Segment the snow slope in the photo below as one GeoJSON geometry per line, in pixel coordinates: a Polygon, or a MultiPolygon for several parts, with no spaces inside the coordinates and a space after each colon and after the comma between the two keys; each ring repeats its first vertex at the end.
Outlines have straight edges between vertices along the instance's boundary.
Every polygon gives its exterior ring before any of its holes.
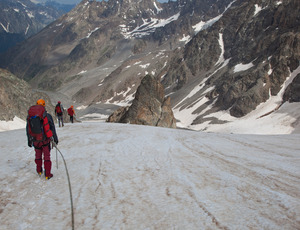
{"type": "MultiPolygon", "coordinates": [[[[207,133],[176,129],[168,129],[153,127],[95,122],[84,122],[82,123],[68,124],[63,128],[56,128],[60,141],[58,147],[65,157],[71,181],[74,210],[75,229],[255,229],[300,229],[300,134],[282,135],[242,135],[207,133]]],[[[38,177],[35,171],[34,150],[28,147],[24,129],[0,132],[0,192],[1,196],[0,207],[0,229],[71,229],[71,215],[70,196],[66,174],[62,159],[58,154],[58,168],[56,168],[56,152],[52,149],[53,177],[50,181],[38,177]]]]}

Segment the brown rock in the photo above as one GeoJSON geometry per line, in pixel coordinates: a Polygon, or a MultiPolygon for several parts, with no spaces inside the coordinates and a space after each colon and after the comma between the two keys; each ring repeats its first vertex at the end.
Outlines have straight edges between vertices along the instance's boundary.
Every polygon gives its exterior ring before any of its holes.
{"type": "Polygon", "coordinates": [[[138,88],[134,99],[131,106],[128,108],[121,108],[114,112],[107,120],[107,122],[115,122],[135,124],[154,126],[159,126],[163,127],[176,128],[176,121],[172,111],[169,97],[165,99],[164,89],[161,83],[154,77],[150,75],[147,75],[142,79],[141,84],[138,88]]]}

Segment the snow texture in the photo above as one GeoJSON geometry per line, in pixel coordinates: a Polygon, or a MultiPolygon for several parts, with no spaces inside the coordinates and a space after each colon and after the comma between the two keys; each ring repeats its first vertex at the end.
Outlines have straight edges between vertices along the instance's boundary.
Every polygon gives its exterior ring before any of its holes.
{"type": "MultiPolygon", "coordinates": [[[[116,124],[96,122],[84,122],[82,123],[67,124],[62,128],[57,128],[59,142],[58,147],[66,161],[71,183],[75,229],[272,229],[300,229],[300,176],[299,135],[242,135],[209,133],[123,124],[116,124]]],[[[70,229],[72,225],[70,198],[66,173],[62,159],[59,154],[56,162],[56,151],[52,149],[52,172],[54,176],[49,182],[35,173],[34,149],[28,147],[24,129],[0,132],[0,174],[1,196],[0,209],[1,229],[70,229]]]]}

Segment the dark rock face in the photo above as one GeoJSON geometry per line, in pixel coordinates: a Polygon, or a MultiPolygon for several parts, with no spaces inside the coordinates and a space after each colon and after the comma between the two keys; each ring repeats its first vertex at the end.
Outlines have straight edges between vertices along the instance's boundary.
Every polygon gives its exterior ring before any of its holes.
{"type": "Polygon", "coordinates": [[[300,102],[300,74],[298,74],[294,79],[292,83],[288,86],[283,96],[283,101],[294,102],[300,102]]]}
{"type": "Polygon", "coordinates": [[[107,121],[111,122],[115,122],[135,124],[154,126],[166,127],[171,128],[176,128],[176,121],[173,114],[170,104],[170,99],[169,97],[165,99],[164,94],[164,89],[160,82],[150,75],[146,75],[142,80],[140,85],[137,90],[135,97],[131,106],[122,108],[116,111],[109,117],[107,121]]]}
{"type": "MultiPolygon", "coordinates": [[[[221,110],[228,110],[232,116],[241,117],[255,109],[259,104],[264,102],[272,95],[277,95],[281,89],[283,84],[294,70],[299,66],[300,54],[300,17],[299,13],[300,7],[299,0],[288,0],[283,2],[265,1],[237,1],[223,14],[221,18],[208,28],[199,32],[186,46],[183,52],[176,52],[172,58],[171,65],[167,67],[168,71],[163,80],[164,87],[172,86],[174,100],[180,94],[185,95],[189,92],[192,84],[201,84],[201,89],[194,96],[183,101],[177,107],[182,109],[202,97],[209,99],[201,108],[195,108],[194,113],[200,113],[204,110],[207,111],[195,119],[194,124],[202,123],[208,114],[221,110]]],[[[292,84],[285,96],[290,101],[297,100],[295,94],[297,78],[292,84]]]]}

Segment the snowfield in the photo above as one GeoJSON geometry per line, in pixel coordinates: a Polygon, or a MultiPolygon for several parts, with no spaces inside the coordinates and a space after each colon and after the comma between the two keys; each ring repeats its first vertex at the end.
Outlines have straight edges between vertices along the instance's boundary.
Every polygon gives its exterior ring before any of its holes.
{"type": "MultiPolygon", "coordinates": [[[[58,148],[64,156],[71,181],[75,229],[211,229],[270,229],[274,230],[300,229],[300,134],[280,135],[246,135],[207,133],[184,130],[98,122],[84,122],[82,123],[67,124],[62,128],[57,128],[59,140],[58,148]]],[[[49,182],[35,173],[34,149],[28,147],[24,129],[0,132],[0,187],[1,198],[0,205],[0,229],[72,229],[70,195],[66,173],[62,159],[58,152],[58,166],[56,159],[56,150],[52,150],[52,165],[54,177],[49,182]]]]}

